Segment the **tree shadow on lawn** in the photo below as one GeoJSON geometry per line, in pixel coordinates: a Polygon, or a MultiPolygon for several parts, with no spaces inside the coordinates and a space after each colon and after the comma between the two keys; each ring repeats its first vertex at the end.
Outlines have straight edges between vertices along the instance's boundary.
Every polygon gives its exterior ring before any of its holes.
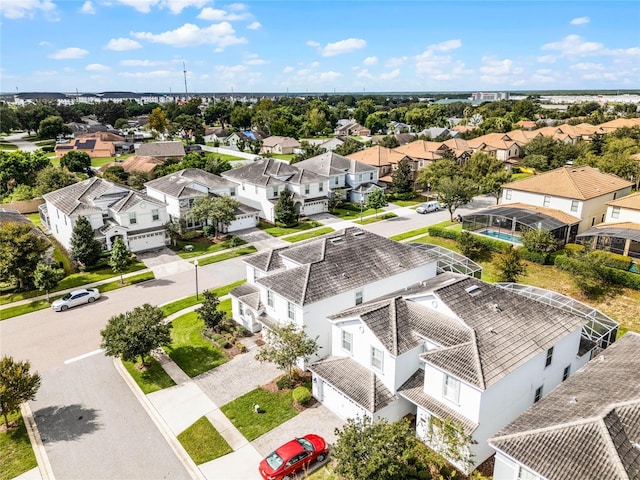
{"type": "Polygon", "coordinates": [[[97,421],[98,416],[97,410],[85,408],[82,405],[76,404],[61,406],[52,406],[43,408],[34,412],[34,418],[36,421],[43,443],[51,443],[61,441],[68,441],[76,439],[102,428],[102,424],[97,421]]]}
{"type": "Polygon", "coordinates": [[[173,361],[191,378],[195,377],[216,367],[224,363],[228,360],[226,354],[222,350],[215,348],[209,348],[202,346],[196,346],[186,345],[175,348],[169,347],[167,352],[173,361]]]}

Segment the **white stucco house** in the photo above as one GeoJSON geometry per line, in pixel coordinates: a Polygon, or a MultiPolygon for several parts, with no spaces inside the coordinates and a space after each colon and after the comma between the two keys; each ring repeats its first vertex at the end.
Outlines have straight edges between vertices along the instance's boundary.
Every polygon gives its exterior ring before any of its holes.
{"type": "Polygon", "coordinates": [[[67,249],[71,249],[71,237],[75,223],[80,216],[87,218],[93,227],[96,238],[102,242],[106,250],[110,250],[116,237],[121,237],[128,249],[134,253],[161,248],[169,242],[164,227],[168,220],[167,205],[163,202],[121,185],[96,177],[94,177],[43,195],[45,202],[40,208],[41,219],[57,240],[67,249]]]}
{"type": "MultiPolygon", "coordinates": [[[[202,226],[197,222],[188,218],[188,213],[195,199],[204,196],[229,196],[238,200],[236,183],[218,176],[199,169],[190,168],[181,170],[145,183],[147,195],[167,204],[167,210],[170,220],[182,220],[187,228],[197,228],[202,226]]],[[[235,220],[221,230],[227,232],[232,232],[257,226],[259,210],[241,203],[237,210],[235,220]]]]}
{"type": "Polygon", "coordinates": [[[295,153],[295,150],[300,147],[300,143],[295,139],[290,137],[276,136],[269,136],[263,140],[260,152],[262,153],[289,154],[295,153]]]}

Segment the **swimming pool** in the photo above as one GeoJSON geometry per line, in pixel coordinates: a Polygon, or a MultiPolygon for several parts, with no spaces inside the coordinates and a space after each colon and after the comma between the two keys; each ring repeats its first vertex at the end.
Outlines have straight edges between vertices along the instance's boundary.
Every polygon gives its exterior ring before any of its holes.
{"type": "Polygon", "coordinates": [[[513,243],[522,244],[520,237],[509,234],[496,231],[488,229],[481,231],[477,233],[495,238],[513,243]]]}

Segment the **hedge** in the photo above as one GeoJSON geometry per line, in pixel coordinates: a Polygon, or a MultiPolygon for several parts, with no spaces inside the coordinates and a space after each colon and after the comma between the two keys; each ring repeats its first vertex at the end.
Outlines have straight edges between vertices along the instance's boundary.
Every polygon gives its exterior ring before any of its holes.
{"type": "MultiPolygon", "coordinates": [[[[637,290],[640,290],[640,275],[638,274],[605,266],[601,266],[602,278],[609,283],[637,290]]],[[[571,272],[575,267],[578,260],[564,255],[558,255],[554,261],[554,265],[559,268],[571,272]]]]}
{"type": "Polygon", "coordinates": [[[432,236],[451,239],[457,241],[459,237],[461,232],[456,230],[441,228],[443,227],[430,227],[428,230],[429,235],[432,236]]]}
{"type": "Polygon", "coordinates": [[[609,267],[620,270],[627,271],[631,268],[632,262],[631,258],[618,254],[607,251],[597,250],[590,253],[589,255],[597,258],[599,257],[607,267],[609,267]]]}
{"type": "MultiPolygon", "coordinates": [[[[473,234],[474,239],[479,246],[486,250],[499,253],[504,253],[509,244],[502,241],[484,237],[479,235],[473,234]]],[[[458,230],[454,230],[435,226],[428,229],[429,235],[437,237],[446,238],[454,240],[458,240],[462,232],[458,230]]]]}
{"type": "Polygon", "coordinates": [[[543,265],[549,264],[550,259],[550,255],[547,253],[543,253],[531,251],[524,247],[522,247],[517,250],[522,258],[529,261],[543,265]]]}

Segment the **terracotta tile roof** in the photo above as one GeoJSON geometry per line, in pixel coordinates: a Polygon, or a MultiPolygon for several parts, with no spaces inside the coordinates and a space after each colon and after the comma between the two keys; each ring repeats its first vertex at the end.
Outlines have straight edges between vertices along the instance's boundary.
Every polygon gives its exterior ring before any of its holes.
{"type": "Polygon", "coordinates": [[[640,192],[628,195],[618,198],[607,203],[607,205],[616,206],[627,209],[636,210],[640,210],[640,192]]]}
{"type": "Polygon", "coordinates": [[[629,332],[507,426],[490,440],[490,444],[523,465],[550,480],[589,479],[627,480],[640,478],[640,375],[640,335],[629,332]]]}
{"type": "Polygon", "coordinates": [[[379,167],[397,163],[404,158],[406,158],[406,155],[395,150],[378,145],[352,153],[346,157],[369,165],[379,167]]]}
{"type": "Polygon", "coordinates": [[[640,224],[632,222],[618,222],[614,223],[602,223],[592,226],[591,230],[616,228],[614,229],[625,229],[640,230],[640,224]]]}
{"type": "Polygon", "coordinates": [[[640,118],[619,118],[614,120],[597,125],[598,128],[608,131],[626,127],[632,128],[633,127],[640,127],[640,118]]]}
{"type": "Polygon", "coordinates": [[[483,146],[489,147],[493,149],[509,150],[514,144],[520,145],[517,141],[513,139],[506,133],[490,133],[467,141],[469,146],[474,149],[483,148],[483,146]]]}
{"type": "Polygon", "coordinates": [[[572,167],[566,166],[503,185],[503,189],[508,189],[580,200],[587,200],[611,193],[632,186],[633,183],[611,174],[601,172],[597,169],[589,166],[572,167]]]}
{"type": "Polygon", "coordinates": [[[149,156],[134,155],[126,159],[121,165],[126,172],[138,171],[147,172],[152,172],[157,166],[163,164],[164,160],[149,156]]]}
{"type": "Polygon", "coordinates": [[[521,203],[504,203],[486,208],[483,212],[504,207],[516,208],[540,213],[556,219],[568,225],[572,225],[581,222],[581,219],[559,210],[546,207],[537,206],[521,203]]]}
{"type": "Polygon", "coordinates": [[[531,131],[527,130],[512,130],[506,134],[513,140],[519,144],[523,145],[529,143],[533,139],[542,135],[536,130],[531,131]]]}
{"type": "Polygon", "coordinates": [[[411,143],[394,148],[394,151],[398,152],[415,159],[420,159],[433,160],[441,158],[443,151],[447,149],[443,142],[431,142],[423,140],[416,140],[411,143]]]}

